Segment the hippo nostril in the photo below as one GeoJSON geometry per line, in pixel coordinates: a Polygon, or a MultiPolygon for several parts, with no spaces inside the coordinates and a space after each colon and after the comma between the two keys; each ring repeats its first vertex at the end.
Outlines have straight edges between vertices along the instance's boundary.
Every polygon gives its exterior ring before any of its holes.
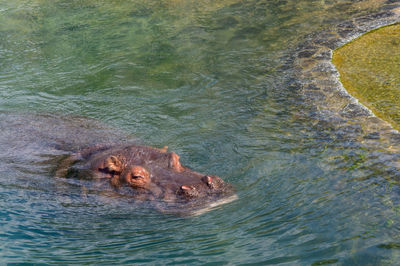
{"type": "Polygon", "coordinates": [[[183,185],[179,188],[184,191],[189,191],[195,188],[189,186],[183,185]]]}
{"type": "Polygon", "coordinates": [[[202,179],[203,182],[207,184],[208,187],[213,188],[214,188],[213,181],[212,177],[210,176],[204,176],[202,179]]]}
{"type": "Polygon", "coordinates": [[[194,186],[182,185],[177,193],[177,194],[182,196],[186,199],[191,199],[199,196],[199,192],[197,190],[194,186]]]}

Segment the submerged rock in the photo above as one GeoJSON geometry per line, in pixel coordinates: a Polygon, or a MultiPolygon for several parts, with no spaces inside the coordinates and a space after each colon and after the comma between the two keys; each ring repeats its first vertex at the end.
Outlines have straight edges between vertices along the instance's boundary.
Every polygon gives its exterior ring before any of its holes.
{"type": "Polygon", "coordinates": [[[394,24],[394,25],[383,27],[363,35],[360,37],[334,51],[333,58],[333,62],[337,68],[340,74],[340,79],[347,91],[362,102],[366,106],[373,111],[376,115],[389,122],[396,128],[400,128],[400,59],[400,24],[394,24]]]}

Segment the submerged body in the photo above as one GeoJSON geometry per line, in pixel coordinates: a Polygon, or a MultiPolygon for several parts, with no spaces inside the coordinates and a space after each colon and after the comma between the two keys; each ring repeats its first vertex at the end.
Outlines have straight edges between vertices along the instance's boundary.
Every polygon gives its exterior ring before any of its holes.
{"type": "Polygon", "coordinates": [[[2,130],[0,145],[4,151],[1,155],[0,168],[6,172],[17,173],[14,178],[5,180],[11,186],[23,184],[42,190],[57,191],[64,196],[76,197],[74,193],[81,195],[103,195],[107,197],[118,197],[131,198],[138,204],[145,203],[165,212],[180,213],[184,214],[213,205],[234,195],[233,188],[218,177],[199,173],[191,170],[180,163],[178,154],[167,152],[167,148],[160,149],[136,144],[137,140],[125,134],[91,119],[79,117],[61,117],[54,115],[40,115],[0,113],[0,126],[2,130]],[[27,170],[22,173],[21,168],[27,170]]]}

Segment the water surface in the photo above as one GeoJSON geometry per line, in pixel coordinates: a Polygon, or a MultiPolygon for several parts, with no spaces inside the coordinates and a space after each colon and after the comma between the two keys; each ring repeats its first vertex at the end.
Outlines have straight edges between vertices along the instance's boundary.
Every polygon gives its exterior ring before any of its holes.
{"type": "Polygon", "coordinates": [[[246,264],[387,264],[399,261],[399,173],[385,164],[385,154],[366,149],[337,132],[329,132],[329,125],[313,124],[313,109],[301,100],[294,85],[291,55],[306,35],[352,17],[375,12],[385,1],[306,0],[258,1],[93,1],[18,1],[0,1],[0,110],[4,116],[15,113],[50,113],[54,115],[95,119],[108,128],[114,128],[147,144],[159,147],[166,145],[182,156],[183,163],[197,171],[215,174],[234,185],[240,199],[199,216],[183,217],[162,214],[136,205],[129,200],[93,193],[85,197],[78,188],[60,186],[51,173],[55,150],[41,151],[21,144],[13,130],[3,123],[0,135],[0,227],[0,257],[3,262],[24,262],[72,264],[148,263],[159,264],[246,264]],[[20,150],[20,154],[9,151],[20,150]]]}

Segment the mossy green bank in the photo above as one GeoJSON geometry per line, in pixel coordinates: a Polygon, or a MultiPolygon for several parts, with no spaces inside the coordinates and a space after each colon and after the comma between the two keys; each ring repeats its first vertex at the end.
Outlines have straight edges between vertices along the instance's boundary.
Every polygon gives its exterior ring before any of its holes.
{"type": "Polygon", "coordinates": [[[340,79],[347,91],[375,113],[379,117],[391,123],[395,129],[400,129],[400,23],[395,24],[383,27],[365,34],[334,51],[332,60],[340,74],[340,79]]]}

